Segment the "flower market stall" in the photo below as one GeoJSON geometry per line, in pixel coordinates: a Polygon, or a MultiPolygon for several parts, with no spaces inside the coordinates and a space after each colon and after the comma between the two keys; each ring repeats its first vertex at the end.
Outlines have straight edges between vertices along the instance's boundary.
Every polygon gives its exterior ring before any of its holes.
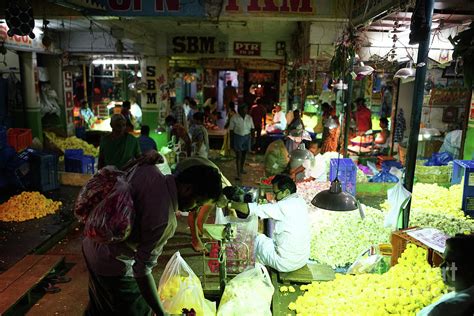
{"type": "MultiPolygon", "coordinates": [[[[312,230],[311,247],[311,260],[317,263],[331,266],[337,272],[335,281],[323,282],[314,282],[310,284],[277,284],[281,287],[275,293],[279,313],[295,313],[299,315],[325,315],[333,313],[348,315],[364,314],[371,315],[396,314],[413,315],[422,308],[437,300],[447,289],[443,283],[439,269],[430,267],[426,259],[426,250],[410,244],[395,266],[391,267],[386,273],[380,274],[373,273],[352,275],[351,265],[359,259],[364,252],[371,252],[390,243],[393,228],[384,226],[385,219],[390,209],[390,202],[386,199],[377,207],[362,205],[365,215],[364,220],[357,212],[334,212],[317,209],[310,202],[318,192],[328,188],[328,183],[313,182],[298,183],[298,192],[306,201],[309,207],[312,230]],[[407,299],[401,294],[410,291],[411,298],[407,299]],[[340,299],[350,303],[336,304],[340,299]],[[371,302],[365,302],[369,297],[371,302]]],[[[474,231],[474,219],[465,215],[461,208],[462,202],[462,185],[442,186],[435,184],[415,183],[413,191],[409,226],[428,227],[436,228],[449,237],[459,233],[470,233],[474,231]]],[[[376,186],[385,189],[378,192],[378,196],[385,196],[388,186],[376,186]]],[[[388,269],[379,266],[371,271],[382,273],[388,269]]],[[[356,195],[364,204],[364,195],[356,195]]],[[[362,190],[366,190],[360,182],[356,184],[362,190]]],[[[376,185],[366,182],[365,186],[376,185]]],[[[388,265],[389,260],[384,263],[388,265]]]]}

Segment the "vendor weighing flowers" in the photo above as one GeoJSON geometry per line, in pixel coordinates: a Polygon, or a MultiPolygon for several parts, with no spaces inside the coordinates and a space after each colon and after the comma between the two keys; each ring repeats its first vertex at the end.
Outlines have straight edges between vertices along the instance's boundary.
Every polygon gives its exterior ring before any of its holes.
{"type": "Polygon", "coordinates": [[[269,218],[275,220],[275,227],[272,239],[262,234],[258,235],[255,243],[256,259],[261,263],[269,266],[281,272],[289,272],[294,271],[305,266],[309,258],[310,252],[310,236],[309,221],[307,205],[304,200],[296,192],[296,186],[293,180],[286,175],[279,174],[272,180],[273,190],[276,202],[267,204],[257,205],[257,203],[250,203],[230,202],[230,208],[235,209],[237,212],[246,216],[251,215],[256,215],[262,218],[269,218]]]}

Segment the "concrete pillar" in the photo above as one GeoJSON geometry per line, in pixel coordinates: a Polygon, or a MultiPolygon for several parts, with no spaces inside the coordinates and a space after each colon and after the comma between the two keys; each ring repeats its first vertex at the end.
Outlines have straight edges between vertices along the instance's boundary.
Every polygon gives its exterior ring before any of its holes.
{"type": "Polygon", "coordinates": [[[43,58],[46,67],[48,71],[50,84],[52,89],[57,93],[58,99],[58,103],[61,109],[60,116],[59,120],[60,120],[61,127],[66,133],[67,129],[67,123],[66,110],[63,90],[64,88],[62,66],[62,61],[58,55],[44,55],[43,58]]]}
{"type": "Polygon", "coordinates": [[[20,56],[21,72],[21,78],[23,90],[23,101],[25,109],[25,113],[17,113],[18,120],[15,122],[20,122],[21,125],[32,130],[33,137],[38,137],[41,141],[43,138],[43,134],[40,110],[38,77],[37,68],[37,60],[35,52],[22,52],[18,55],[20,56]]]}

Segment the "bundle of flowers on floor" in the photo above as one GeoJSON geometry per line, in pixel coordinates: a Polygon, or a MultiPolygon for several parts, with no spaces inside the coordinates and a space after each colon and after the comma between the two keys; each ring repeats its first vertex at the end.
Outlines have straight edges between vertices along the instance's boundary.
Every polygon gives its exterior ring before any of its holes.
{"type": "Polygon", "coordinates": [[[290,303],[288,307],[299,315],[401,315],[414,315],[424,307],[436,301],[442,295],[446,293],[447,289],[442,280],[440,269],[431,267],[426,259],[428,251],[409,243],[406,250],[399,259],[398,264],[393,267],[385,274],[336,275],[336,279],[328,282],[314,282],[308,285],[303,285],[299,288],[306,293],[297,298],[295,302],[290,303]]]}
{"type": "Polygon", "coordinates": [[[20,194],[12,197],[7,201],[0,205],[0,221],[11,222],[20,222],[43,217],[50,214],[54,214],[61,206],[62,202],[57,202],[47,198],[39,192],[23,192],[20,194]]]}
{"type": "Polygon", "coordinates": [[[372,245],[376,245],[389,242],[391,228],[385,228],[383,224],[386,213],[380,210],[363,205],[362,207],[365,214],[365,219],[362,219],[358,211],[348,212],[335,212],[320,210],[312,206],[310,208],[310,217],[312,226],[311,259],[321,263],[328,264],[334,268],[347,266],[353,263],[361,252],[365,251],[372,245]]]}

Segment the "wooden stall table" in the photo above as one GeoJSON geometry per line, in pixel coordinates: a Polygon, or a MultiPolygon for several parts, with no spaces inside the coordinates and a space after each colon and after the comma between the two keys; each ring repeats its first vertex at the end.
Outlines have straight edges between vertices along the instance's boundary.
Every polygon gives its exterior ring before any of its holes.
{"type": "Polygon", "coordinates": [[[445,240],[449,236],[445,236],[442,232],[436,233],[431,233],[432,228],[411,227],[409,228],[392,232],[391,239],[392,251],[391,262],[391,266],[397,265],[398,260],[405,249],[408,243],[412,243],[427,250],[427,260],[430,265],[437,268],[443,261],[443,254],[442,249],[435,250],[433,245],[440,242],[441,239],[445,240]],[[424,238],[415,238],[410,236],[410,232],[426,232],[424,238]]]}

